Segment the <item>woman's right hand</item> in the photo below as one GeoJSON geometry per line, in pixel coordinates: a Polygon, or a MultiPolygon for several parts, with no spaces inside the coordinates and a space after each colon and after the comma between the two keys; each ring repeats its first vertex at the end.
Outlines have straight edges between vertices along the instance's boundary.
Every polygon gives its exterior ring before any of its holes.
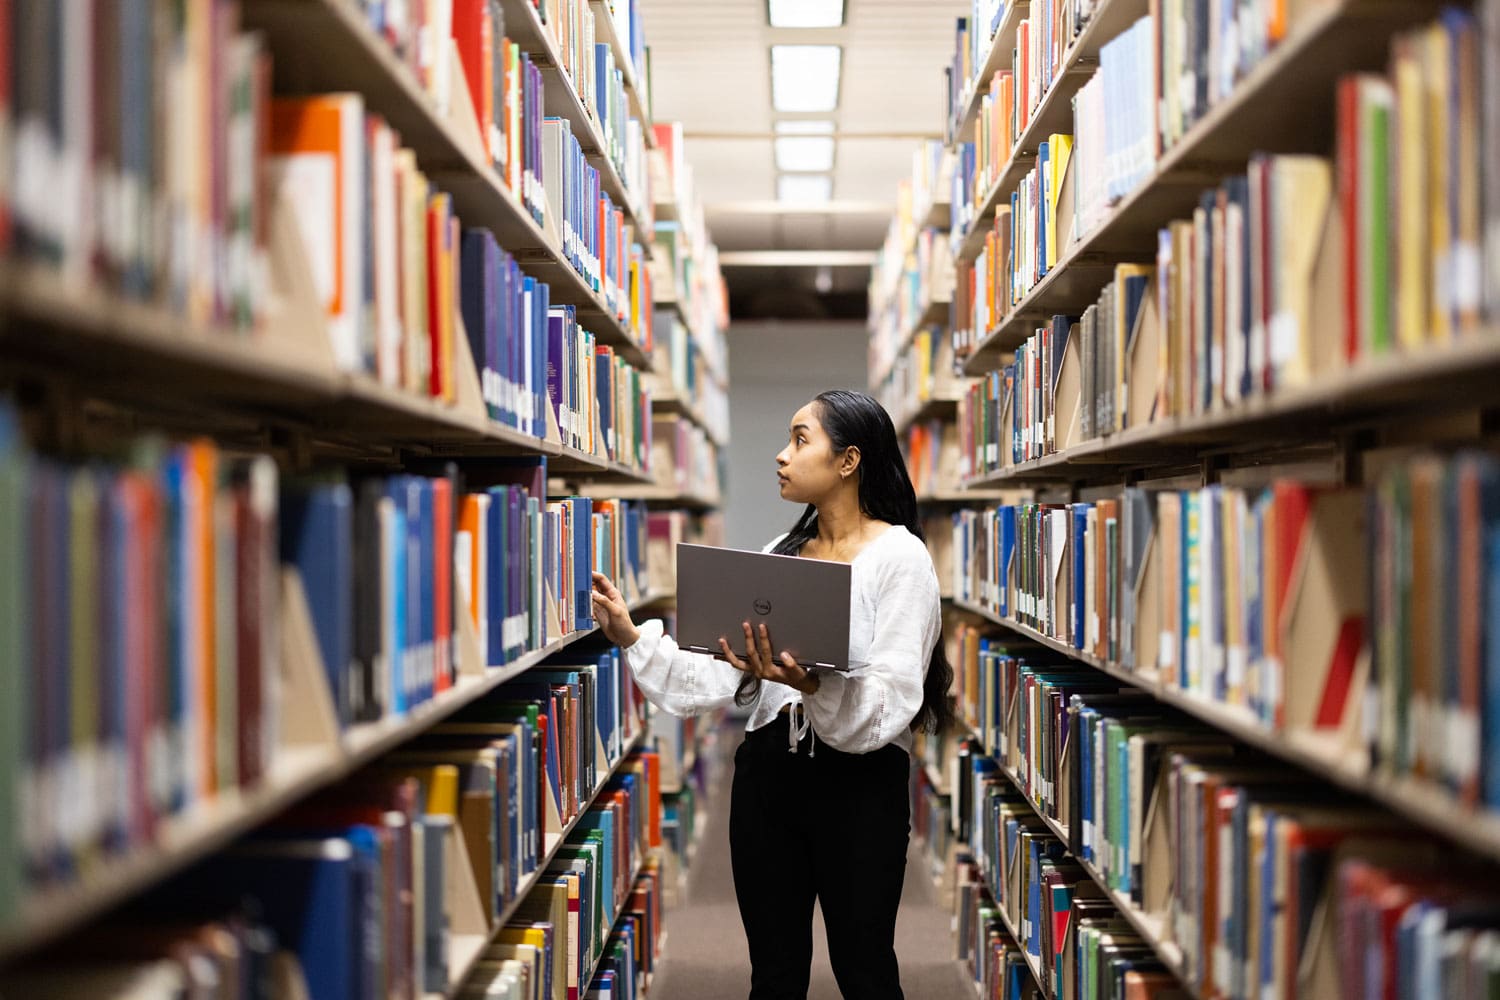
{"type": "Polygon", "coordinates": [[[593,617],[608,640],[623,649],[634,645],[641,635],[633,622],[628,608],[621,594],[609,578],[602,573],[594,572],[592,576],[593,583],[592,598],[593,617]]]}

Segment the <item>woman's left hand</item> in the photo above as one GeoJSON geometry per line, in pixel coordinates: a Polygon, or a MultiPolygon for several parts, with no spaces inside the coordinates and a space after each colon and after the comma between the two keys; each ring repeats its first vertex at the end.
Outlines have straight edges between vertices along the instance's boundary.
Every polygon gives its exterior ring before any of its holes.
{"type": "Polygon", "coordinates": [[[773,653],[768,628],[763,623],[754,631],[746,621],[743,626],[747,658],[742,660],[730,646],[726,638],[721,637],[720,644],[725,659],[736,669],[750,673],[760,679],[787,685],[804,694],[810,694],[818,691],[819,683],[817,677],[801,667],[790,654],[784,651],[778,657],[773,653]]]}

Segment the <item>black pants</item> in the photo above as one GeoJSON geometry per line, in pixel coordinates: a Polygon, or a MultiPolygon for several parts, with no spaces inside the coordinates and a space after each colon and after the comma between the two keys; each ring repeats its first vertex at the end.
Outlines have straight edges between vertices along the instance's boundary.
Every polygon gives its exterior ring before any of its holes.
{"type": "Polygon", "coordinates": [[[788,751],[788,718],[784,715],[748,736],[736,752],[730,816],[731,859],[738,903],[748,942],[752,968],[751,1000],[805,1000],[813,950],[812,915],[815,898],[823,911],[832,969],[845,1000],[902,1000],[894,941],[909,839],[908,754],[896,745],[868,754],[847,754],[818,742],[815,757],[808,754],[814,737],[805,737],[797,755],[788,751]]]}

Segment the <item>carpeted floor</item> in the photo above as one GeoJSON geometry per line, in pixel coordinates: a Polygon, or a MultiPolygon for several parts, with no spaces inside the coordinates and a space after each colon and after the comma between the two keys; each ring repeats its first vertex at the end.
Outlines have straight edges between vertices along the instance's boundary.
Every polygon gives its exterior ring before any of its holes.
{"type": "MultiPolygon", "coordinates": [[[[728,838],[728,783],[732,774],[732,761],[726,761],[721,771],[725,783],[721,793],[711,797],[702,838],[688,878],[686,897],[668,911],[664,923],[668,935],[664,961],[653,983],[651,1000],[744,1000],[749,991],[750,967],[731,877],[728,838]]],[[[897,938],[904,994],[910,1000],[973,1000],[975,989],[952,956],[954,947],[950,917],[914,848],[908,864],[897,938]]],[[[815,954],[808,1000],[840,1000],[841,996],[829,965],[820,914],[815,917],[815,954]]],[[[720,743],[730,755],[741,737],[727,732],[720,743]]]]}

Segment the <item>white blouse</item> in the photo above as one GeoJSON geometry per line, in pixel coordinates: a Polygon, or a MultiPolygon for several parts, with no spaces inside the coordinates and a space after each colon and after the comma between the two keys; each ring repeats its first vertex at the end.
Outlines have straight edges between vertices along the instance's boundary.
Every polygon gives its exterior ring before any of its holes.
{"type": "MultiPolygon", "coordinates": [[[[783,684],[763,681],[746,728],[752,732],[770,723],[785,705],[801,703],[806,718],[822,741],[841,752],[868,753],[893,743],[911,752],[911,724],[922,704],[925,674],[941,629],[939,585],[925,544],[900,525],[889,528],[857,554],[851,564],[849,672],[820,671],[818,691],[806,696],[783,684]]],[[[639,687],[652,703],[674,716],[685,717],[731,705],[743,674],[725,662],[705,654],[683,651],[665,632],[660,618],[642,624],[638,641],[623,651],[639,687]]],[[[793,708],[793,749],[798,734],[793,708]]],[[[781,538],[766,547],[769,552],[781,538]]]]}

